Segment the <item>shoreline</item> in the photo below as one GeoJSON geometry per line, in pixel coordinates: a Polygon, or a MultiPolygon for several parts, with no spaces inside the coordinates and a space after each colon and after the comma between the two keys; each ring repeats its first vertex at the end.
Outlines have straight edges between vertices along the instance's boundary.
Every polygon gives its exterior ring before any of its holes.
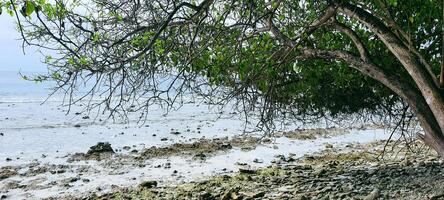
{"type": "MultiPolygon", "coordinates": [[[[157,186],[157,182],[147,181],[137,187],[117,189],[113,192],[100,195],[91,194],[80,197],[84,199],[229,199],[363,199],[367,200],[382,199],[441,199],[444,195],[444,165],[442,160],[438,159],[437,155],[420,147],[421,144],[416,141],[414,149],[415,153],[409,151],[404,147],[395,147],[397,153],[387,154],[386,159],[382,160],[377,159],[386,141],[382,141],[365,144],[358,144],[351,146],[345,151],[333,148],[308,156],[293,160],[287,160],[283,158],[276,158],[282,162],[263,168],[238,172],[228,175],[214,176],[204,180],[172,186],[157,186]]],[[[69,196],[63,199],[78,199],[69,196]]]]}
{"type": "MultiPolygon", "coordinates": [[[[157,181],[159,185],[180,184],[204,179],[213,176],[223,174],[231,174],[246,168],[258,169],[272,165],[276,156],[294,160],[306,154],[310,154],[333,147],[342,148],[358,141],[371,142],[376,135],[364,141],[362,137],[370,134],[372,130],[340,129],[311,129],[282,133],[277,137],[267,138],[248,136],[238,136],[213,139],[200,139],[191,143],[183,143],[179,142],[163,147],[154,147],[138,149],[131,147],[127,147],[114,149],[115,153],[101,153],[91,156],[86,152],[67,155],[59,163],[37,162],[15,166],[6,166],[2,168],[4,178],[0,182],[5,185],[0,192],[10,198],[34,198],[61,197],[74,194],[87,194],[92,191],[98,194],[102,194],[120,188],[127,188],[141,183],[148,179],[157,181]],[[303,135],[302,139],[299,135],[303,135]]],[[[387,137],[381,129],[379,138],[387,137]]]]}

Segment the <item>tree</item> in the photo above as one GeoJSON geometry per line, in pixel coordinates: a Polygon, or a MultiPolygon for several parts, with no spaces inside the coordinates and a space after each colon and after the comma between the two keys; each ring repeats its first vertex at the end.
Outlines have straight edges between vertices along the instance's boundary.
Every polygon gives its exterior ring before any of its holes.
{"type": "Polygon", "coordinates": [[[316,1],[292,0],[205,0],[197,1],[165,0],[143,1],[138,0],[88,1],[68,1],[56,0],[54,4],[41,0],[11,1],[0,2],[0,7],[16,18],[25,45],[37,46],[49,53],[45,60],[49,67],[50,74],[33,78],[37,80],[51,79],[58,83],[58,88],[66,91],[72,103],[89,95],[98,95],[105,98],[102,102],[89,104],[91,107],[103,105],[112,112],[126,111],[129,106],[141,111],[154,103],[164,103],[170,105],[187,92],[225,100],[235,98],[241,102],[245,111],[260,108],[263,121],[268,121],[277,116],[290,116],[306,120],[329,116],[345,116],[352,113],[386,113],[406,103],[419,122],[425,132],[418,137],[444,157],[444,101],[443,97],[444,71],[442,20],[442,2],[435,0],[353,0],[349,1],[337,0],[316,1]],[[83,96],[73,99],[77,86],[92,80],[89,92],[83,96]]]}

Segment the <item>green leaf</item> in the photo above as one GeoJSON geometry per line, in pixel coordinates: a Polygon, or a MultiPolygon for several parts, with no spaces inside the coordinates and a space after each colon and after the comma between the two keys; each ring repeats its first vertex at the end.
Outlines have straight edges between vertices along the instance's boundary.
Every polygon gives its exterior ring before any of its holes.
{"type": "Polygon", "coordinates": [[[26,2],[25,0],[25,5],[26,9],[25,14],[26,16],[30,16],[35,10],[35,6],[34,3],[28,0],[26,2]]]}

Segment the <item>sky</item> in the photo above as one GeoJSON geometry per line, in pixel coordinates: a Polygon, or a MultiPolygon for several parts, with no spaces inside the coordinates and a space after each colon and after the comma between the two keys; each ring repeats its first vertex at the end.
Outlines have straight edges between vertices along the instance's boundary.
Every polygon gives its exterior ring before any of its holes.
{"type": "Polygon", "coordinates": [[[24,72],[45,72],[46,68],[42,61],[44,59],[42,55],[35,50],[29,47],[25,49],[25,55],[23,52],[21,46],[20,33],[14,28],[16,27],[15,23],[10,15],[4,14],[0,15],[0,71],[17,72],[21,71],[24,72]]]}

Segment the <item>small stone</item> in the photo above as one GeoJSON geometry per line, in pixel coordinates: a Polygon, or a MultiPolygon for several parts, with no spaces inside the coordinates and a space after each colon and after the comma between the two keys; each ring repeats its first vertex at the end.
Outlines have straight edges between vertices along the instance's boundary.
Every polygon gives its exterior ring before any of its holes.
{"type": "Polygon", "coordinates": [[[269,138],[266,138],[262,140],[262,142],[266,143],[270,143],[273,141],[269,138]]]}
{"type": "Polygon", "coordinates": [[[263,160],[255,158],[253,161],[255,163],[263,163],[263,160]]]}
{"type": "Polygon", "coordinates": [[[161,141],[167,141],[169,139],[167,138],[161,138],[161,141]]]}
{"type": "Polygon", "coordinates": [[[247,174],[255,174],[256,172],[256,170],[252,169],[240,168],[239,171],[240,173],[247,174]]]}
{"type": "Polygon", "coordinates": [[[0,133],[0,136],[4,136],[4,133],[0,133]]]}
{"type": "Polygon", "coordinates": [[[12,159],[10,158],[6,158],[7,163],[8,162],[12,161],[12,159]]]}
{"type": "Polygon", "coordinates": [[[223,143],[220,147],[223,149],[232,149],[232,145],[229,143],[223,143]]]}
{"type": "Polygon", "coordinates": [[[325,149],[326,148],[330,149],[333,148],[333,145],[328,143],[325,145],[325,149]]]}
{"type": "Polygon", "coordinates": [[[73,126],[76,128],[80,128],[82,126],[79,124],[77,124],[73,126]]]}
{"type": "Polygon", "coordinates": [[[83,116],[82,119],[90,119],[90,117],[88,116],[83,116]]]}
{"type": "Polygon", "coordinates": [[[76,182],[80,179],[76,177],[71,177],[73,178],[68,179],[68,182],[72,182],[70,183],[76,182]]]}
{"type": "Polygon", "coordinates": [[[129,146],[125,146],[124,145],[123,150],[130,150],[132,148],[129,146]]]}
{"type": "Polygon", "coordinates": [[[182,133],[178,131],[173,131],[169,133],[175,135],[180,135],[182,133]]]}
{"type": "Polygon", "coordinates": [[[158,183],[157,181],[144,181],[146,182],[142,182],[139,186],[143,188],[152,188],[157,187],[158,183]]]}

